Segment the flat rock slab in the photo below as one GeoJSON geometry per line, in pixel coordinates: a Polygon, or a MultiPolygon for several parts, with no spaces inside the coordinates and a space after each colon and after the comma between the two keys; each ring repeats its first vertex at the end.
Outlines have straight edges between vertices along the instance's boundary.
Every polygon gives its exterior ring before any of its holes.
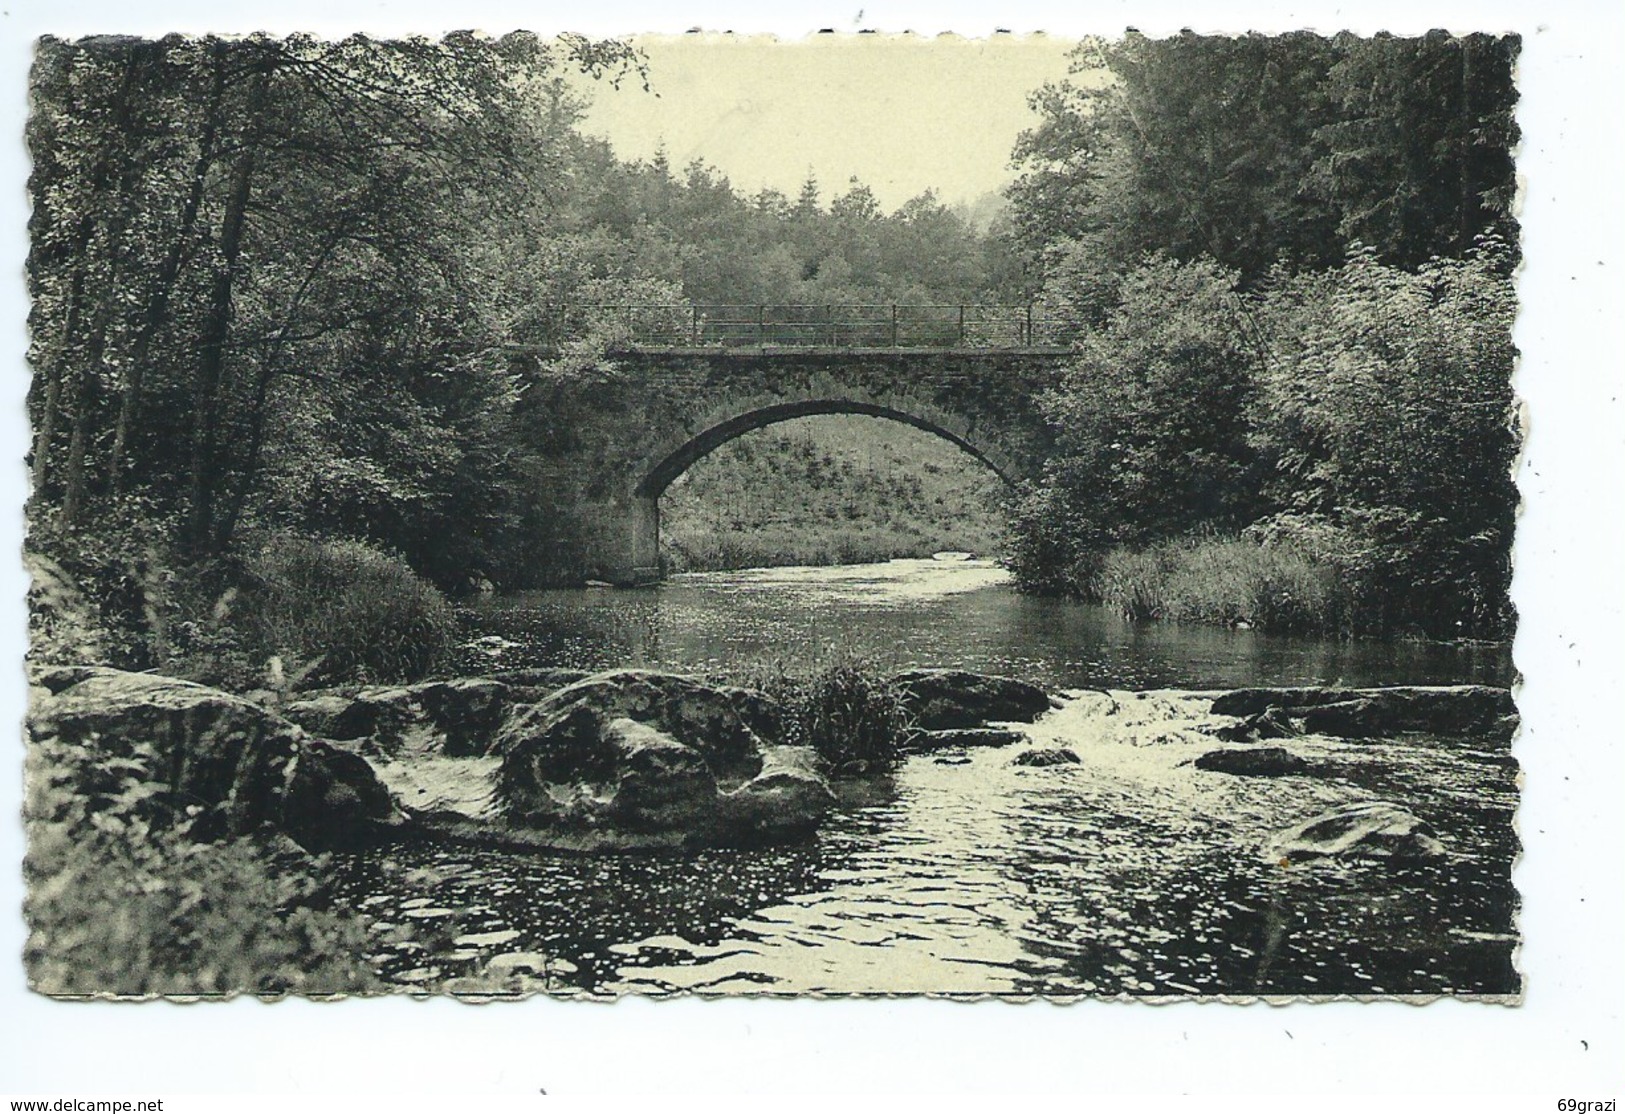
{"type": "Polygon", "coordinates": [[[1251,717],[1267,715],[1272,708],[1279,709],[1289,718],[1302,720],[1304,732],[1344,738],[1366,738],[1401,732],[1427,732],[1439,734],[1469,734],[1505,727],[1517,711],[1509,689],[1475,685],[1449,686],[1403,686],[1361,689],[1325,688],[1259,688],[1238,690],[1220,695],[1212,702],[1211,711],[1217,715],[1251,717]]]}
{"type": "Polygon", "coordinates": [[[908,753],[929,753],[952,749],[972,747],[1001,747],[1017,744],[1026,740],[1027,736],[1017,730],[1001,728],[980,727],[959,729],[919,731],[910,736],[904,747],[908,753]]]}

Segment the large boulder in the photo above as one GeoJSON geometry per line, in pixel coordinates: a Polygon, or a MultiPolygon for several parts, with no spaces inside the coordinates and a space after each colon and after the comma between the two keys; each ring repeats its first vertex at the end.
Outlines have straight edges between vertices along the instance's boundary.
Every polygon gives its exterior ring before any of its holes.
{"type": "Polygon", "coordinates": [[[318,739],[304,739],[285,796],[281,828],[296,834],[300,843],[308,848],[325,850],[366,846],[404,829],[408,820],[366,759],[318,739]]]}
{"type": "Polygon", "coordinates": [[[53,674],[40,689],[71,679],[30,710],[29,729],[36,744],[56,743],[52,753],[71,756],[75,767],[65,775],[73,792],[98,808],[129,801],[128,785],[144,786],[141,805],[155,813],[183,813],[191,818],[193,834],[202,840],[246,834],[267,826],[278,828],[309,847],[360,840],[401,822],[387,795],[364,761],[315,743],[297,726],[250,701],[200,684],[163,676],[94,667],[74,675],[53,674]]]}
{"type": "Polygon", "coordinates": [[[439,752],[453,757],[485,754],[506,715],[514,696],[505,683],[489,678],[460,678],[405,686],[371,687],[347,696],[341,693],[316,693],[289,704],[282,710],[287,717],[317,736],[338,740],[370,740],[383,752],[439,752]]]}
{"type": "Polygon", "coordinates": [[[1294,862],[1327,857],[1362,857],[1401,860],[1422,860],[1442,857],[1447,853],[1432,827],[1415,815],[1396,805],[1379,800],[1344,805],[1321,814],[1275,836],[1264,847],[1265,858],[1272,862],[1294,862]]]}
{"type": "Polygon", "coordinates": [[[619,670],[587,677],[536,704],[517,708],[497,735],[496,801],[501,818],[510,827],[563,833],[586,832],[660,835],[673,844],[760,839],[802,831],[816,824],[835,801],[809,750],[767,744],[758,731],[772,728],[771,704],[757,692],[707,685],[689,677],[644,670],[619,670]]]}
{"type": "Polygon", "coordinates": [[[589,709],[577,706],[560,717],[551,730],[503,762],[499,772],[499,792],[507,821],[531,827],[595,828],[622,827],[638,831],[709,826],[715,809],[717,782],[701,754],[654,727],[623,717],[605,720],[589,709]]]}
{"type": "Polygon", "coordinates": [[[1017,679],[979,674],[958,669],[913,669],[898,674],[892,679],[902,692],[905,705],[920,731],[974,728],[990,722],[1033,722],[1052,708],[1051,696],[1042,688],[1017,679]]]}
{"type": "Polygon", "coordinates": [[[721,779],[732,778],[741,781],[760,773],[762,737],[776,735],[777,721],[769,700],[760,693],[736,687],[709,685],[688,676],[641,669],[621,669],[595,674],[556,691],[541,701],[515,708],[494,738],[491,752],[506,757],[517,749],[524,750],[553,733],[555,722],[575,709],[586,709],[601,719],[627,718],[656,727],[683,744],[698,750],[721,779]]]}
{"type": "Polygon", "coordinates": [[[1377,737],[1403,732],[1425,732],[1439,734],[1467,734],[1499,729],[1517,714],[1510,690],[1488,686],[1457,685],[1453,686],[1403,686],[1367,689],[1305,688],[1242,689],[1216,697],[1211,708],[1213,714],[1242,717],[1267,715],[1271,708],[1282,709],[1287,717],[1302,719],[1305,732],[1347,738],[1377,737]]]}
{"type": "Polygon", "coordinates": [[[1258,748],[1214,750],[1203,754],[1194,760],[1194,766],[1199,770],[1249,776],[1276,776],[1305,773],[1310,769],[1310,764],[1300,757],[1280,747],[1256,747],[1258,748]]]}
{"type": "Polygon", "coordinates": [[[1402,732],[1423,732],[1449,735],[1478,733],[1493,730],[1506,718],[1516,714],[1509,690],[1478,686],[1456,686],[1445,688],[1413,688],[1368,690],[1352,700],[1323,704],[1303,712],[1304,731],[1343,738],[1376,738],[1402,732]]]}

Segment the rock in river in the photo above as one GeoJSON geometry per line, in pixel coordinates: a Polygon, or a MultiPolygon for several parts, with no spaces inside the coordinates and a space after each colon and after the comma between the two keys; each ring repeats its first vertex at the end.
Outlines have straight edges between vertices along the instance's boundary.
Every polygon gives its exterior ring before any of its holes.
{"type": "Polygon", "coordinates": [[[1411,731],[1444,734],[1464,734],[1496,729],[1517,713],[1509,689],[1475,685],[1449,686],[1403,686],[1369,689],[1308,688],[1245,689],[1223,694],[1212,702],[1213,714],[1245,717],[1268,713],[1271,707],[1284,709],[1287,716],[1303,718],[1305,732],[1347,738],[1370,738],[1411,731]]]}
{"type": "Polygon", "coordinates": [[[498,735],[497,800],[506,823],[522,828],[579,833],[657,835],[676,843],[728,841],[786,834],[814,826],[834,802],[832,790],[815,769],[812,755],[800,748],[769,745],[756,730],[770,730],[773,718],[765,697],[748,690],[708,686],[691,678],[645,670],[621,670],[590,676],[536,704],[517,709],[498,735]]]}
{"type": "Polygon", "coordinates": [[[1279,834],[1266,845],[1264,852],[1266,859],[1273,862],[1344,856],[1402,859],[1428,859],[1443,856],[1446,850],[1429,824],[1399,806],[1384,801],[1368,801],[1344,805],[1316,816],[1297,826],[1279,834]]]}
{"type": "Polygon", "coordinates": [[[1012,761],[1014,765],[1029,767],[1045,767],[1069,764],[1079,764],[1081,760],[1077,753],[1069,748],[1056,747],[1054,748],[1035,748],[1024,751],[1016,756],[1012,761]]]}
{"type": "Polygon", "coordinates": [[[935,731],[978,727],[989,722],[1033,722],[1052,708],[1051,698],[1043,688],[1019,680],[952,669],[914,669],[897,674],[892,681],[904,692],[904,703],[921,731],[935,731]]]}
{"type": "Polygon", "coordinates": [[[1259,747],[1255,748],[1214,750],[1203,754],[1194,760],[1195,767],[1201,770],[1251,776],[1275,776],[1304,773],[1310,769],[1310,764],[1300,757],[1280,747],[1259,747]]]}
{"type": "Polygon", "coordinates": [[[979,727],[946,730],[918,731],[909,736],[905,743],[905,749],[910,752],[931,752],[968,747],[1000,747],[1017,744],[1028,737],[1019,731],[1003,728],[979,727]]]}

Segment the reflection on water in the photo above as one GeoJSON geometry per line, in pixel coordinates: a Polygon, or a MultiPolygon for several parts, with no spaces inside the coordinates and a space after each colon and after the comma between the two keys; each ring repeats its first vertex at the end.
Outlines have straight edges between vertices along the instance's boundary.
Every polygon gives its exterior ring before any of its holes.
{"type": "MultiPolygon", "coordinates": [[[[1214,743],[1199,731],[1204,701],[1124,693],[1080,697],[1032,729],[1035,744],[1072,746],[1083,762],[1035,769],[1011,764],[1019,746],[911,759],[889,780],[841,785],[842,805],[816,836],[789,846],[676,854],[538,855],[428,845],[345,859],[340,892],[375,919],[377,969],[404,987],[440,987],[514,953],[544,956],[547,985],[560,993],[653,993],[1224,994],[1515,993],[1512,864],[1516,769],[1503,738],[1467,741],[1418,738],[1357,745],[1305,740],[1293,743],[1315,775],[1249,779],[1194,770],[1189,761],[1214,743]],[[1333,804],[1374,797],[1396,802],[1432,822],[1451,854],[1416,866],[1377,861],[1282,865],[1259,853],[1269,836],[1333,804]]],[[[992,668],[1072,685],[1212,687],[1340,679],[1353,683],[1505,679],[1502,655],[1434,647],[1357,646],[1193,629],[1133,629],[1086,607],[1021,600],[1003,587],[998,569],[899,562],[857,569],[708,574],[642,593],[550,593],[493,602],[479,618],[488,630],[540,639],[527,652],[548,663],[717,665],[756,655],[805,655],[836,639],[883,661],[992,668]]]]}
{"type": "Polygon", "coordinates": [[[1008,586],[1008,573],[986,561],[949,562],[926,559],[857,566],[688,574],[651,588],[632,591],[556,590],[496,597],[470,613],[474,626],[521,643],[504,664],[572,665],[593,668],[630,664],[706,669],[765,659],[794,664],[842,648],[886,666],[932,665],[1005,673],[1063,687],[1210,688],[1319,683],[1358,685],[1469,682],[1510,685],[1513,672],[1508,647],[1304,638],[1192,625],[1126,623],[1094,605],[1021,596],[1008,586]]]}

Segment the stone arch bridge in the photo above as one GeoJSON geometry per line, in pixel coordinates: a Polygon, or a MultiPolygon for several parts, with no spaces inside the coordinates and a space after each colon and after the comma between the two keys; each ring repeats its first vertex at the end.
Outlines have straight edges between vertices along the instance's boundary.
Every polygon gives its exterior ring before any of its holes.
{"type": "Polygon", "coordinates": [[[743,433],[795,418],[828,414],[860,414],[904,423],[946,439],[979,460],[1011,485],[1038,474],[1052,438],[1038,406],[1039,395],[1058,381],[1069,350],[1058,345],[982,346],[731,345],[705,346],[630,343],[613,351],[596,372],[573,384],[571,412],[596,416],[550,433],[562,452],[556,463],[573,478],[573,562],[587,577],[622,585],[646,584],[661,578],[659,499],[670,483],[703,456],[743,433]]]}

